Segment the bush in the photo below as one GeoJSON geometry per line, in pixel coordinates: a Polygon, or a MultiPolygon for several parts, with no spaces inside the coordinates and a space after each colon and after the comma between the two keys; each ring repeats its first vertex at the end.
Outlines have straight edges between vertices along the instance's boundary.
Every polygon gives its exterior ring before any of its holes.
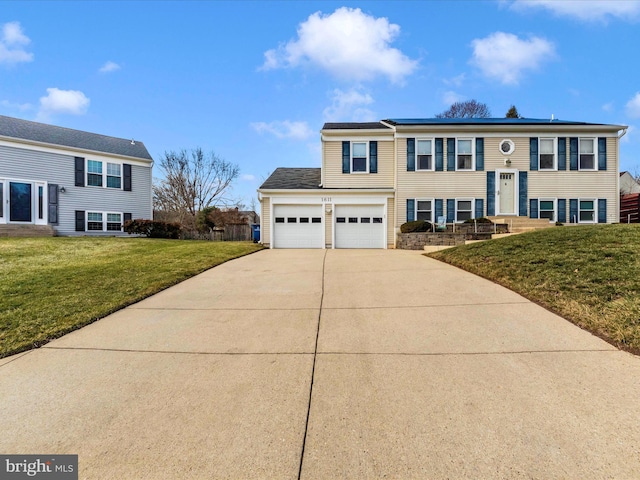
{"type": "Polygon", "coordinates": [[[432,224],[426,221],[420,220],[416,221],[407,222],[401,225],[400,229],[402,233],[410,233],[425,232],[432,231],[432,224]]]}
{"type": "Polygon", "coordinates": [[[489,219],[485,217],[479,217],[481,218],[469,219],[464,221],[464,223],[469,223],[473,224],[475,222],[479,224],[492,224],[493,222],[489,219]]]}
{"type": "Polygon", "coordinates": [[[124,222],[123,230],[129,234],[143,235],[149,238],[159,238],[176,239],[180,238],[182,227],[176,223],[139,219],[124,222]]]}

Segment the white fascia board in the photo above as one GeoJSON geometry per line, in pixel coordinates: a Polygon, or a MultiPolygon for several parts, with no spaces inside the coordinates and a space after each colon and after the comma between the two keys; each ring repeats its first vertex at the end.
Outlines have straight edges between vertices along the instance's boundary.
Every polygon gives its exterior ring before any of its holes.
{"type": "Polygon", "coordinates": [[[373,188],[369,189],[291,189],[257,189],[258,193],[268,196],[293,194],[298,195],[318,195],[323,196],[335,194],[379,194],[377,193],[386,194],[395,194],[395,189],[391,188],[373,188]]]}
{"type": "Polygon", "coordinates": [[[105,152],[77,148],[32,141],[17,138],[0,136],[0,145],[42,152],[71,156],[78,156],[91,157],[91,159],[114,159],[131,164],[140,166],[151,167],[154,160],[150,160],[105,152]]]}
{"type": "Polygon", "coordinates": [[[370,131],[368,136],[365,130],[353,130],[348,133],[348,131],[340,131],[340,135],[327,135],[323,134],[321,138],[324,141],[348,141],[355,142],[362,141],[360,142],[371,141],[394,141],[394,137],[393,132],[389,132],[385,135],[380,135],[380,131],[370,131]]]}

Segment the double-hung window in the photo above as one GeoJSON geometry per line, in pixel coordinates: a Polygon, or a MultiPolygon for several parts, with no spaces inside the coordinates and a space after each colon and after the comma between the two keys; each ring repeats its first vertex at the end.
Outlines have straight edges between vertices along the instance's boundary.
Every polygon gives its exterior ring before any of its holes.
{"type": "Polygon", "coordinates": [[[92,186],[103,186],[103,178],[102,161],[88,160],[87,163],[87,185],[92,186]]]}
{"type": "Polygon", "coordinates": [[[539,199],[539,219],[547,219],[550,221],[556,221],[556,201],[552,199],[539,199]]]}
{"type": "Polygon", "coordinates": [[[94,186],[121,189],[122,185],[122,165],[117,163],[111,163],[94,160],[87,160],[87,186],[94,186]]]}
{"type": "Polygon", "coordinates": [[[579,223],[596,223],[595,200],[591,199],[586,200],[580,199],[578,203],[579,203],[579,223]]]}
{"type": "Polygon", "coordinates": [[[102,231],[106,232],[115,231],[122,231],[122,220],[123,216],[122,213],[98,212],[92,212],[90,211],[86,213],[87,222],[86,229],[88,231],[102,231]]]}
{"type": "Polygon", "coordinates": [[[416,220],[422,220],[430,222],[433,222],[433,200],[424,200],[416,199],[416,220]]]}
{"type": "Polygon", "coordinates": [[[579,170],[596,170],[595,155],[595,138],[579,138],[579,170]]]}
{"type": "Polygon", "coordinates": [[[352,173],[364,173],[368,172],[367,142],[353,142],[352,145],[351,170],[352,173]]]}
{"type": "Polygon", "coordinates": [[[556,170],[556,156],[555,139],[551,138],[541,138],[539,142],[539,170],[556,170]]]}
{"type": "Polygon", "coordinates": [[[107,219],[106,228],[107,231],[122,231],[122,214],[118,213],[107,213],[106,215],[107,219]]]}
{"type": "Polygon", "coordinates": [[[472,139],[457,139],[456,162],[456,170],[473,170],[473,143],[472,139]]]}
{"type": "Polygon", "coordinates": [[[87,212],[87,231],[103,231],[103,214],[100,212],[87,212]]]}
{"type": "Polygon", "coordinates": [[[456,203],[455,222],[463,222],[473,218],[473,207],[474,201],[471,199],[456,199],[456,203]]]}
{"type": "Polygon", "coordinates": [[[418,139],[416,143],[417,170],[434,170],[433,143],[431,139],[426,140],[422,140],[418,139]]]}

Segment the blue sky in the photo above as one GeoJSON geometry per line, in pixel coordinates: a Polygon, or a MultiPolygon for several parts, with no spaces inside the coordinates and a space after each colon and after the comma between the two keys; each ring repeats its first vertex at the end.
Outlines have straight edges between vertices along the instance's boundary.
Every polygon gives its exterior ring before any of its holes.
{"type": "Polygon", "coordinates": [[[503,117],[512,103],[522,116],[630,125],[621,142],[621,170],[640,170],[640,73],[640,1],[550,0],[318,2],[308,1],[110,1],[72,2],[0,1],[0,114],[120,137],[142,140],[156,160],[166,151],[201,147],[239,165],[242,171],[231,196],[249,206],[257,188],[275,167],[320,167],[319,131],[325,121],[368,121],[389,118],[428,118],[446,109],[455,100],[476,99],[487,104],[495,117],[503,117]]]}

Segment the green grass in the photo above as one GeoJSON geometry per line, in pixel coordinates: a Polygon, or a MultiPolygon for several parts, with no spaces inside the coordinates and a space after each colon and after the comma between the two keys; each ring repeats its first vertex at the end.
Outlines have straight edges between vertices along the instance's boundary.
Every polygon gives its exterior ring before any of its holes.
{"type": "Polygon", "coordinates": [[[558,227],[486,242],[477,243],[429,254],[433,258],[452,264],[505,286],[542,305],[621,348],[636,353],[640,353],[640,225],[600,225],[602,226],[558,227]]]}
{"type": "Polygon", "coordinates": [[[9,239],[0,239],[0,357],[37,347],[52,339],[74,330],[225,261],[259,250],[262,246],[246,242],[218,242],[163,240],[136,238],[59,238],[9,239]]]}

